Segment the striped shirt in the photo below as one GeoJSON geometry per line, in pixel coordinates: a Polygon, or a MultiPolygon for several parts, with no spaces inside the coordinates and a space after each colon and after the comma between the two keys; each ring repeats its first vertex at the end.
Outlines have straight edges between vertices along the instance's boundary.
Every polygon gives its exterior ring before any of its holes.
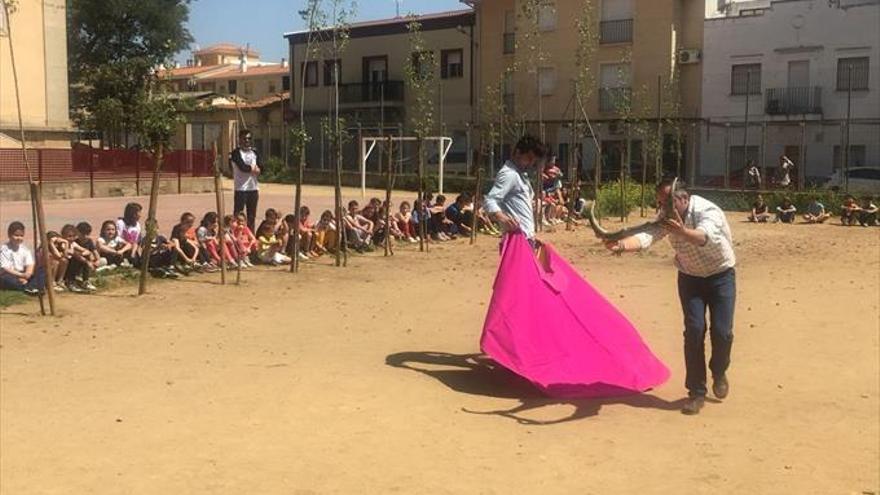
{"type": "MultiPolygon", "coordinates": [[[[669,237],[670,242],[675,251],[675,266],[684,274],[699,277],[708,277],[734,267],[736,263],[731,231],[723,211],[715,204],[699,196],[691,195],[684,219],[685,227],[702,231],[707,235],[707,241],[703,246],[695,245],[674,236],[669,237]]],[[[636,235],[642,249],[646,249],[654,242],[667,236],[667,232],[659,225],[647,232],[636,235]]]]}
{"type": "Polygon", "coordinates": [[[534,191],[527,175],[519,170],[513,162],[508,160],[497,174],[492,188],[485,197],[484,209],[488,213],[503,212],[517,221],[520,229],[528,239],[533,239],[535,235],[535,227],[532,206],[534,198],[534,191]]]}

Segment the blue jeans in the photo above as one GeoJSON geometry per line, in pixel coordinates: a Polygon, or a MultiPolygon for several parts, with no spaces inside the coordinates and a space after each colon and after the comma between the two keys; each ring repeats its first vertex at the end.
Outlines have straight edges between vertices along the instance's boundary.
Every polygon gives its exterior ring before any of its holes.
{"type": "Polygon", "coordinates": [[[36,268],[33,274],[30,278],[27,283],[22,284],[18,278],[6,272],[0,273],[0,289],[6,290],[23,291],[28,289],[43,290],[45,286],[45,271],[41,268],[36,268]]]}
{"type": "Polygon", "coordinates": [[[706,314],[707,307],[710,315],[710,335],[712,351],[709,367],[714,377],[724,376],[729,366],[733,337],[733,325],[736,294],[735,270],[731,268],[723,272],[705,278],[690,276],[680,272],[678,279],[678,287],[684,318],[684,349],[686,369],[685,385],[691,397],[705,396],[707,392],[705,352],[706,314]]]}

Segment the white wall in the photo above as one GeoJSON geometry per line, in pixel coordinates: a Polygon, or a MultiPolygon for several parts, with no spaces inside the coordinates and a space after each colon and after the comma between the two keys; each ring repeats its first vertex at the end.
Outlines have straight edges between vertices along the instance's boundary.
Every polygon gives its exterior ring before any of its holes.
{"type": "MultiPolygon", "coordinates": [[[[827,0],[779,0],[765,3],[767,7],[760,15],[718,17],[705,20],[704,36],[702,117],[716,123],[743,123],[746,96],[731,96],[731,67],[736,64],[761,63],[762,95],[750,95],[749,120],[759,126],[750,128],[749,145],[762,145],[761,122],[768,122],[770,130],[765,138],[770,167],[786,145],[800,145],[803,136],[799,125],[783,128],[778,124],[806,122],[806,176],[821,176],[831,174],[833,147],[840,144],[840,126],[836,121],[845,119],[847,110],[847,92],[836,90],[838,58],[869,56],[869,90],[852,92],[852,119],[857,120],[880,119],[880,0],[841,0],[841,8],[830,6],[827,0]],[[770,88],[788,87],[788,62],[809,59],[810,86],[821,86],[821,114],[777,116],[764,114],[765,92],[770,88]]],[[[726,130],[715,127],[709,137],[704,134],[701,140],[703,175],[721,174],[727,156],[723,143],[726,130]]],[[[851,144],[867,146],[867,165],[880,166],[880,125],[858,124],[851,128],[851,144]]],[[[731,130],[730,145],[741,145],[743,137],[741,127],[731,130]]],[[[743,9],[759,2],[744,2],[743,9]]]]}

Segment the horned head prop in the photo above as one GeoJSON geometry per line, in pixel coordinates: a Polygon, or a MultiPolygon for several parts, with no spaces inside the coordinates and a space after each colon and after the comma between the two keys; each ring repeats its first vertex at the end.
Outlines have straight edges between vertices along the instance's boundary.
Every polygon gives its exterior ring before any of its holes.
{"type": "Polygon", "coordinates": [[[616,241],[653,229],[665,220],[673,215],[674,209],[674,194],[678,185],[678,179],[675,178],[662,210],[662,216],[654,221],[648,222],[638,226],[627,228],[614,232],[610,232],[602,228],[595,216],[595,201],[592,202],[588,211],[588,220],[592,229],[596,236],[604,241],[616,241]]]}

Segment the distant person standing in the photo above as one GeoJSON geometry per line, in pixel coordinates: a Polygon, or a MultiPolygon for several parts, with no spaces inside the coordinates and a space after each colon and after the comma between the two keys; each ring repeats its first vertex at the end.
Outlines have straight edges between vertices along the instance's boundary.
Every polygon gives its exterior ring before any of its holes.
{"type": "Polygon", "coordinates": [[[796,165],[784,154],[779,157],[780,175],[779,182],[780,186],[787,188],[791,183],[791,179],[790,174],[791,170],[796,165]]]}
{"type": "Polygon", "coordinates": [[[251,231],[254,231],[259,195],[259,186],[257,178],[261,172],[258,155],[252,146],[252,133],[246,129],[239,132],[239,147],[231,152],[230,161],[232,165],[234,180],[234,216],[246,210],[247,224],[251,231]]]}

